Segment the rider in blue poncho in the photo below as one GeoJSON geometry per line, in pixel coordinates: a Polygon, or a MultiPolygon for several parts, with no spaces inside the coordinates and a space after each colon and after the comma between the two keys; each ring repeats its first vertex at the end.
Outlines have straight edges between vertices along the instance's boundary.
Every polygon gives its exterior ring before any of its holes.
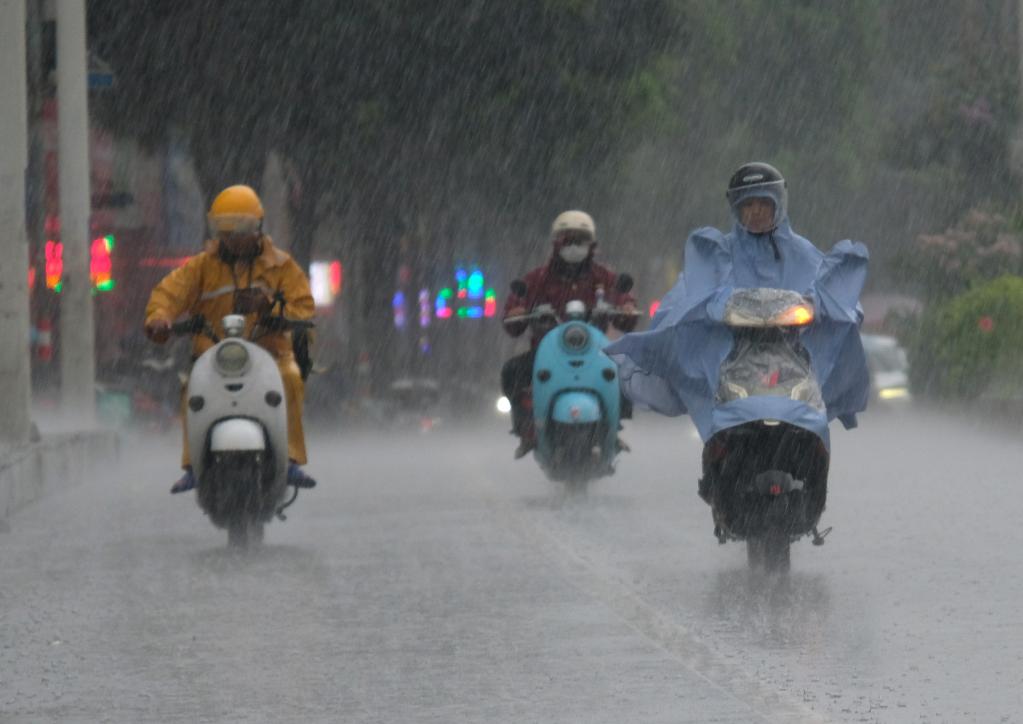
{"type": "Polygon", "coordinates": [[[686,241],[683,273],[674,287],[665,295],[649,331],[626,335],[605,350],[618,362],[623,393],[638,404],[671,416],[689,413],[706,443],[719,431],[759,419],[779,419],[815,433],[828,446],[828,421],[838,417],[848,429],[856,424],[855,413],[865,409],[870,381],[858,330],[863,315],[857,301],[866,277],[868,254],[863,244],[843,240],[827,255],[792,230],[787,213],[786,181],[776,169],[762,162],[742,165],[730,180],[727,196],[736,222],[727,235],[709,226],[695,230],[686,241]],[[810,356],[827,411],[814,410],[799,401],[757,397],[725,403],[715,401],[721,367],[734,345],[732,333],[722,322],[725,304],[735,289],[766,287],[797,291],[813,301],[817,317],[800,339],[810,356]]]}

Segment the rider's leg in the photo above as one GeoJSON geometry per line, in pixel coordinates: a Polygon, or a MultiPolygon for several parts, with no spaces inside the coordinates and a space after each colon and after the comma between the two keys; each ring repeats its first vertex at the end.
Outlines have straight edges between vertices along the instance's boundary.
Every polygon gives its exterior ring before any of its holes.
{"type": "Polygon", "coordinates": [[[535,353],[531,351],[511,358],[503,366],[501,375],[502,381],[502,392],[509,399],[512,409],[512,417],[513,431],[520,436],[531,434],[533,423],[531,410],[523,404],[525,394],[531,384],[535,353]]]}
{"type": "Polygon", "coordinates": [[[179,406],[182,423],[182,455],[181,464],[184,474],[171,486],[171,493],[178,493],[185,492],[192,489],[196,486],[196,481],[191,468],[187,432],[185,425],[186,417],[186,402],[187,382],[181,386],[180,407],[179,406]]]}
{"type": "Polygon", "coordinates": [[[287,414],[288,451],[289,463],[287,475],[288,484],[298,487],[309,488],[315,487],[316,482],[299,467],[307,462],[307,458],[302,417],[304,398],[304,385],[299,368],[293,357],[290,353],[278,359],[278,364],[282,378],[285,393],[287,414]]]}
{"type": "Polygon", "coordinates": [[[535,350],[510,358],[502,369],[502,391],[511,403],[513,432],[520,437],[520,443],[514,454],[516,459],[521,458],[535,447],[535,433],[532,409],[525,404],[525,399],[531,384],[535,350]]]}

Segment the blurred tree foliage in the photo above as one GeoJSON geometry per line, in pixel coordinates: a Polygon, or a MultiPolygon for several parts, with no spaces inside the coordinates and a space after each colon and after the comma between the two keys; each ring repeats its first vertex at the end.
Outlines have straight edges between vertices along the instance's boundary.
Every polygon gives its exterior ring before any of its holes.
{"type": "Polygon", "coordinates": [[[600,174],[611,174],[617,155],[629,149],[631,119],[642,114],[658,81],[648,70],[678,29],[670,2],[650,0],[626,4],[604,0],[531,0],[515,3],[358,0],[281,3],[274,0],[150,0],[133,4],[115,0],[90,0],[89,11],[96,46],[118,71],[119,86],[105,111],[105,123],[158,145],[173,126],[187,133],[207,192],[236,179],[257,180],[268,150],[280,150],[293,164],[302,179],[296,238],[308,242],[323,213],[344,212],[360,227],[354,234],[378,245],[422,224],[444,227],[466,223],[468,234],[523,214],[550,198],[599,185],[600,174]]]}
{"type": "Polygon", "coordinates": [[[998,248],[999,238],[957,222],[973,206],[998,209],[1019,191],[1005,153],[1017,120],[1016,3],[1011,0],[856,0],[834,4],[805,0],[524,0],[510,4],[480,0],[319,0],[291,4],[268,0],[88,0],[92,47],[116,69],[118,87],[96,107],[105,125],[156,146],[173,132],[187,136],[207,194],[238,179],[258,184],[268,151],[281,152],[299,179],[292,210],[297,256],[305,260],[318,222],[332,214],[344,220],[345,234],[367,252],[381,284],[367,284],[367,307],[387,315],[387,291],[400,256],[412,252],[447,259],[460,249],[497,251],[512,269],[524,268],[546,252],[545,225],[564,207],[585,207],[596,214],[602,238],[618,257],[652,264],[646,294],[661,295],[666,258],[675,262],[688,229],[707,224],[730,225],[722,187],[736,165],[755,158],[776,163],[788,177],[794,226],[824,247],[844,237],[863,239],[872,250],[872,283],[891,289],[965,287],[974,271],[958,272],[933,236],[945,228],[968,258],[974,230],[981,248],[998,248]],[[930,255],[905,254],[919,237],[932,245],[930,255]]]}
{"type": "Polygon", "coordinates": [[[1015,202],[1017,186],[1013,178],[1008,150],[1017,125],[1019,77],[1017,3],[1000,0],[903,0],[888,7],[888,20],[904,30],[889,52],[897,68],[903,69],[900,88],[910,97],[898,103],[885,139],[884,157],[898,167],[918,171],[944,186],[946,206],[955,217],[981,201],[1015,202]],[[905,81],[913,74],[920,78],[915,86],[905,81]]]}
{"type": "Polygon", "coordinates": [[[912,337],[909,346],[911,381],[916,392],[939,399],[970,401],[982,397],[994,399],[1019,398],[1023,390],[1023,357],[1019,354],[1023,346],[1023,277],[1006,275],[979,285],[973,289],[948,301],[928,307],[920,323],[919,333],[912,337]]]}

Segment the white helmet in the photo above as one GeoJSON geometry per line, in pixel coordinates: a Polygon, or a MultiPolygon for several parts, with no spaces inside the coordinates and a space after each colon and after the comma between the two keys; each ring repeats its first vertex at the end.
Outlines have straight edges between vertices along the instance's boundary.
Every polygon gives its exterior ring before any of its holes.
{"type": "Polygon", "coordinates": [[[554,221],[551,228],[551,235],[552,239],[556,237],[561,233],[567,231],[581,231],[589,233],[594,240],[596,240],[595,225],[591,216],[583,211],[575,210],[562,212],[554,221]]]}

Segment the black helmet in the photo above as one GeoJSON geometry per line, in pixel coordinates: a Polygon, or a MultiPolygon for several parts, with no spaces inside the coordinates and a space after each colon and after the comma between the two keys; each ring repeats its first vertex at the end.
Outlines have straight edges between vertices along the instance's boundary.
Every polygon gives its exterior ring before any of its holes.
{"type": "Polygon", "coordinates": [[[775,205],[775,225],[781,222],[787,214],[787,186],[784,178],[778,170],[769,164],[760,162],[752,162],[741,165],[730,178],[726,195],[736,219],[740,218],[738,207],[741,202],[755,196],[771,198],[775,205]]]}

